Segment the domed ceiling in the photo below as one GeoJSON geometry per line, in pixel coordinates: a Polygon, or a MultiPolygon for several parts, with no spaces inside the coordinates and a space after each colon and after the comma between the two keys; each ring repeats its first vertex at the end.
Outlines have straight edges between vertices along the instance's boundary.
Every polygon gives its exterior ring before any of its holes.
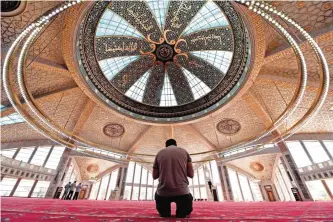
{"type": "Polygon", "coordinates": [[[81,73],[97,97],[114,109],[130,116],[144,120],[161,122],[168,121],[176,122],[199,117],[216,109],[228,101],[239,88],[246,74],[245,69],[249,51],[246,32],[243,22],[231,2],[192,1],[188,2],[151,0],[146,2],[122,1],[109,2],[105,1],[94,3],[81,26],[78,42],[80,54],[78,58],[81,65],[81,73]]]}
{"type": "MultiPolygon", "coordinates": [[[[6,60],[6,54],[23,30],[45,13],[56,13],[63,4],[72,5],[50,19],[49,23],[41,29],[37,39],[28,47],[26,65],[20,78],[26,87],[18,87],[17,56],[23,47],[18,46],[12,56],[12,63],[6,72],[11,80],[7,86],[14,92],[7,94],[2,86],[1,108],[1,144],[16,147],[13,143],[34,145],[52,137],[62,144],[69,144],[73,148],[83,149],[89,157],[99,155],[106,159],[119,160],[107,155],[113,152],[131,159],[151,163],[155,155],[164,145],[165,140],[173,138],[193,156],[193,161],[199,164],[231,150],[237,149],[275,126],[281,115],[290,108],[299,85],[300,71],[293,50],[264,18],[238,2],[208,1],[168,1],[146,0],[142,1],[85,1],[74,5],[70,2],[28,1],[23,12],[14,16],[2,17],[2,61],[6,60]],[[40,115],[36,115],[19,92],[24,88],[40,115]],[[20,118],[17,109],[30,115],[20,118]],[[18,98],[15,104],[11,104],[9,97],[18,98]],[[29,122],[34,122],[38,132],[33,129],[29,122]]],[[[302,2],[301,9],[297,2],[271,2],[278,10],[286,13],[302,27],[311,26],[311,34],[326,56],[330,72],[333,73],[333,57],[332,4],[328,2],[311,2],[302,2]]],[[[318,59],[309,44],[299,42],[299,46],[305,55],[308,72],[308,83],[302,101],[293,114],[284,120],[282,124],[261,141],[268,142],[273,136],[281,138],[302,119],[316,102],[323,82],[318,74],[318,59]]],[[[296,133],[314,133],[331,135],[333,130],[332,115],[333,94],[331,81],[328,95],[321,109],[314,118],[296,133]]],[[[269,169],[260,159],[250,159],[247,166],[250,174],[251,163],[260,163],[264,167],[263,172],[269,169]]],[[[290,30],[301,40],[303,34],[290,26],[286,27],[290,30]]],[[[22,42],[24,45],[32,29],[22,42]]],[[[89,164],[84,163],[84,171],[89,164]]]]}

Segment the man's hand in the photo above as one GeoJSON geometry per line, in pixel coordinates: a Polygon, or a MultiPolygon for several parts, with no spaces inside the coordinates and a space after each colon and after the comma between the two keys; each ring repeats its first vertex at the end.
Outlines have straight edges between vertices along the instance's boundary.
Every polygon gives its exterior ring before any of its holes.
{"type": "Polygon", "coordinates": [[[188,162],[187,165],[187,176],[191,178],[195,177],[194,176],[194,172],[192,162],[188,162]]]}
{"type": "Polygon", "coordinates": [[[158,169],[153,168],[153,172],[152,176],[153,174],[153,179],[155,180],[159,178],[159,173],[158,169]]]}

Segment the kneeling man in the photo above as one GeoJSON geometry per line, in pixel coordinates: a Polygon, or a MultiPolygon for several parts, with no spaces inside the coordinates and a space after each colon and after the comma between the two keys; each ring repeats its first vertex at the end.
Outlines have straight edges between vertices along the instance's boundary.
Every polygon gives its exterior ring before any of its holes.
{"type": "Polygon", "coordinates": [[[156,207],[161,217],[171,217],[171,202],[175,202],[177,208],[176,213],[176,217],[180,218],[184,218],[192,212],[192,206],[193,198],[189,191],[188,185],[189,183],[187,177],[193,178],[194,172],[192,162],[190,157],[188,153],[185,149],[178,147],[176,142],[173,138],[166,141],[166,148],[160,151],[157,155],[154,162],[153,169],[153,179],[159,179],[159,184],[155,195],[156,207]]]}

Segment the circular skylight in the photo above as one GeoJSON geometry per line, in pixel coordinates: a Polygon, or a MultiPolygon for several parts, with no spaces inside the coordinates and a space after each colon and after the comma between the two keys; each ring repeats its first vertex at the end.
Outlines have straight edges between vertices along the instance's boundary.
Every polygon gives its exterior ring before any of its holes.
{"type": "Polygon", "coordinates": [[[129,1],[95,2],[84,23],[81,35],[81,57],[91,83],[106,97],[105,101],[125,109],[136,114],[147,116],[159,116],[163,118],[192,114],[207,108],[224,96],[231,90],[241,75],[238,68],[243,65],[246,58],[244,35],[245,31],[240,19],[230,2],[149,0],[145,1],[129,1]],[[234,62],[236,67],[231,68],[234,62]],[[233,37],[237,35],[238,39],[233,37]]]}

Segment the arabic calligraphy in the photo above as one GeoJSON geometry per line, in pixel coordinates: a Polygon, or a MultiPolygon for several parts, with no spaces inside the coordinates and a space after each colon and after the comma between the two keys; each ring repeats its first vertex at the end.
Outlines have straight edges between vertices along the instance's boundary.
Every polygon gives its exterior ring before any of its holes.
{"type": "Polygon", "coordinates": [[[171,20],[171,27],[175,28],[179,28],[183,25],[182,24],[180,21],[179,14],[182,13],[187,14],[187,12],[191,9],[191,5],[185,5],[187,4],[183,1],[182,1],[179,7],[175,13],[174,12],[174,16],[171,20]]]}
{"type": "Polygon", "coordinates": [[[122,45],[114,47],[109,47],[107,43],[104,43],[106,53],[107,52],[114,52],[118,51],[123,52],[127,51],[128,52],[133,52],[137,50],[138,48],[138,44],[135,42],[130,42],[127,44],[126,45],[124,41],[122,44],[122,45]]]}
{"type": "Polygon", "coordinates": [[[194,44],[198,41],[204,41],[205,45],[209,44],[208,43],[208,42],[216,40],[220,42],[220,44],[222,44],[222,40],[221,36],[216,35],[212,34],[205,36],[200,35],[192,39],[191,38],[191,43],[195,43],[194,44]]]}
{"type": "Polygon", "coordinates": [[[135,19],[135,21],[141,25],[145,31],[150,31],[153,27],[153,25],[146,24],[149,23],[149,19],[147,18],[143,20],[142,19],[145,15],[144,13],[140,15],[140,14],[135,13],[134,10],[131,9],[134,7],[136,7],[136,5],[132,5],[132,6],[127,9],[127,10],[131,16],[135,19]]]}

